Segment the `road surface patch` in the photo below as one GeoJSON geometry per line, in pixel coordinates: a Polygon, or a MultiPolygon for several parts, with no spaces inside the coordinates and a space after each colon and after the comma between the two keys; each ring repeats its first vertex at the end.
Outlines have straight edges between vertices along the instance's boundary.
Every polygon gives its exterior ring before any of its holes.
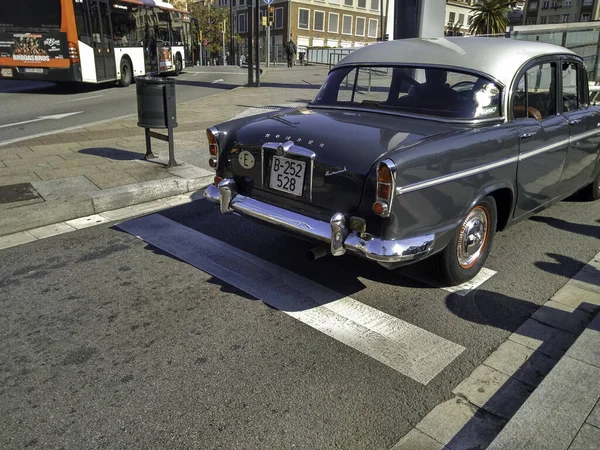
{"type": "Polygon", "coordinates": [[[255,297],[319,331],[407,376],[420,383],[426,385],[459,355],[463,352],[465,348],[423,329],[338,293],[310,280],[157,214],[120,223],[117,227],[227,283],[255,297]]]}

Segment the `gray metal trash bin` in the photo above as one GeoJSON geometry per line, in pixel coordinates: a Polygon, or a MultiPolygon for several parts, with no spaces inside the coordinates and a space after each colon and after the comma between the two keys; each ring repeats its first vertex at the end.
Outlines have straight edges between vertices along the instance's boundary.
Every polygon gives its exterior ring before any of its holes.
{"type": "Polygon", "coordinates": [[[176,119],[176,109],[175,80],[167,78],[153,77],[135,77],[136,85],[138,116],[138,126],[146,128],[174,128],[178,126],[176,119]]]}
{"type": "Polygon", "coordinates": [[[167,167],[177,166],[174,156],[174,143],[173,128],[177,127],[176,112],[175,80],[167,78],[153,77],[136,77],[136,83],[137,102],[138,112],[138,126],[145,128],[146,146],[146,152],[145,159],[156,158],[157,156],[152,153],[151,138],[155,138],[169,143],[169,160],[167,167]],[[169,131],[167,136],[151,131],[150,128],[165,128],[169,131]]]}

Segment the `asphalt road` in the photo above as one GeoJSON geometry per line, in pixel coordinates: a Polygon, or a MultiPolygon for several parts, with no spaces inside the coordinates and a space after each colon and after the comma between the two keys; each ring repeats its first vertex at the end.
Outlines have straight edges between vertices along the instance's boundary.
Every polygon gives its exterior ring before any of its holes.
{"type": "MultiPolygon", "coordinates": [[[[452,397],[450,391],[598,252],[600,233],[600,202],[586,203],[570,199],[498,235],[486,267],[498,272],[477,289],[463,296],[416,281],[411,277],[427,270],[425,264],[393,273],[352,257],[326,257],[310,263],[303,258],[310,245],[236,216],[222,216],[214,205],[202,200],[160,213],[174,223],[158,241],[172,240],[193,254],[205,234],[302,277],[301,283],[316,283],[368,306],[465,348],[426,385],[298,320],[305,307],[291,304],[286,314],[183,261],[183,254],[165,252],[113,226],[102,225],[0,251],[0,448],[46,448],[361,449],[389,449],[437,404],[452,397]]],[[[210,253],[194,255],[220,264],[228,280],[247,265],[242,258],[227,260],[227,246],[216,243],[210,253]]],[[[253,261],[256,289],[265,289],[275,281],[264,276],[264,263],[253,261]]],[[[423,358],[436,349],[423,348],[423,358]]],[[[282,289],[275,298],[289,295],[282,289]]]]}
{"type": "MultiPolygon", "coordinates": [[[[135,84],[123,89],[112,84],[59,86],[53,83],[0,80],[0,101],[2,113],[0,117],[0,143],[21,138],[26,138],[43,133],[137,113],[136,90],[135,84]]],[[[176,95],[178,103],[196,99],[217,93],[224,89],[230,89],[247,83],[247,70],[232,66],[211,66],[207,67],[189,67],[178,77],[173,77],[177,82],[176,95]]]]}

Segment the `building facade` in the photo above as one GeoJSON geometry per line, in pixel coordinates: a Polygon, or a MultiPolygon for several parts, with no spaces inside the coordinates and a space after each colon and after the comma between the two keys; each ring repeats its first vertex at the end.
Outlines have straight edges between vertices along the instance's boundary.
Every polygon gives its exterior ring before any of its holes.
{"type": "Polygon", "coordinates": [[[527,0],[525,7],[524,25],[537,25],[563,23],[586,22],[598,19],[600,6],[600,0],[527,0]]]}
{"type": "Polygon", "coordinates": [[[445,35],[450,36],[463,36],[469,34],[469,19],[472,14],[473,5],[477,0],[446,0],[446,18],[444,28],[445,35]]]}

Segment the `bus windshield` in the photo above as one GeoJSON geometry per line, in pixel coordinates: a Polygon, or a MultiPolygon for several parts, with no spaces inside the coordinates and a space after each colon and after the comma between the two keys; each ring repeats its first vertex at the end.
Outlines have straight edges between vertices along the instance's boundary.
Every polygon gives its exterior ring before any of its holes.
{"type": "Polygon", "coordinates": [[[59,29],[61,25],[61,0],[19,0],[17,1],[3,2],[0,14],[0,29],[12,30],[35,29],[59,29]]]}

